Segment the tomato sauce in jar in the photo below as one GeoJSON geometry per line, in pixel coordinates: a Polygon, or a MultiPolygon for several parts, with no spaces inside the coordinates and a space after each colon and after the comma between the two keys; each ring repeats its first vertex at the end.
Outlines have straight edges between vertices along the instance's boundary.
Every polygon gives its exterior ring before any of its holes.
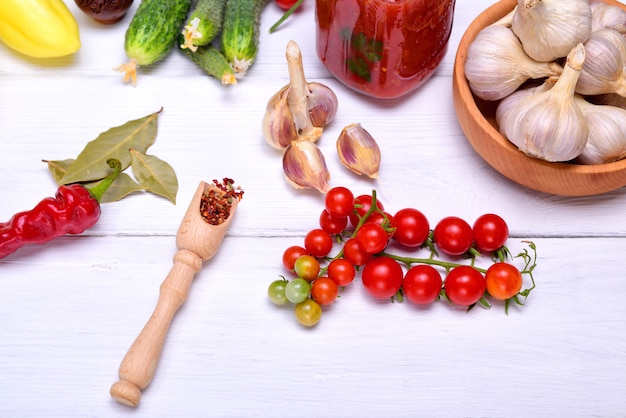
{"type": "Polygon", "coordinates": [[[387,99],[399,97],[419,87],[432,75],[446,54],[448,42],[452,27],[455,0],[316,0],[317,44],[318,57],[335,77],[351,88],[370,96],[387,99]]]}

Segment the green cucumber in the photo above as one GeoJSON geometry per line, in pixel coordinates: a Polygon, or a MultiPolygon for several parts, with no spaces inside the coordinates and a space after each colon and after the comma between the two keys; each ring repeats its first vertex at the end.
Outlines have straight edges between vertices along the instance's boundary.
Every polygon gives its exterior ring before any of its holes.
{"type": "Polygon", "coordinates": [[[181,39],[180,48],[183,52],[189,58],[209,75],[214,77],[219,80],[224,85],[236,84],[236,79],[234,71],[222,53],[215,47],[209,43],[209,44],[197,47],[195,51],[192,50],[183,46],[182,41],[183,35],[181,35],[181,39]]]}
{"type": "Polygon", "coordinates": [[[183,30],[184,40],[183,46],[194,51],[197,46],[201,46],[209,44],[218,34],[221,31],[226,0],[199,0],[190,15],[187,19],[186,24],[183,30]]]}
{"type": "Polygon", "coordinates": [[[261,13],[268,1],[269,0],[227,0],[224,17],[221,39],[221,50],[233,69],[238,78],[243,78],[257,56],[258,51],[259,33],[261,13]]]}
{"type": "Polygon", "coordinates": [[[125,34],[124,48],[130,62],[122,65],[116,69],[126,72],[125,81],[132,80],[134,86],[136,82],[136,66],[150,65],[160,61],[170,52],[178,38],[183,24],[191,7],[191,0],[142,0],[133,17],[125,34]]]}

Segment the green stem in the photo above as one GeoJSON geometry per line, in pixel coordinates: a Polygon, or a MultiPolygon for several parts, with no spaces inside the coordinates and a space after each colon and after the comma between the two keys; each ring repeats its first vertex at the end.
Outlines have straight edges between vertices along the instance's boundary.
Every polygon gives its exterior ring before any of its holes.
{"type": "Polygon", "coordinates": [[[95,185],[88,189],[95,200],[100,201],[105,192],[109,189],[111,185],[118,176],[121,171],[122,166],[120,161],[116,159],[110,159],[106,162],[112,170],[113,168],[113,172],[95,185]]]}
{"type": "MultiPolygon", "coordinates": [[[[460,266],[468,264],[461,263],[449,262],[432,258],[418,258],[402,256],[395,255],[384,252],[383,251],[380,255],[388,257],[400,262],[404,263],[409,269],[412,264],[423,264],[436,265],[442,267],[447,271],[460,266]]],[[[475,266],[473,262],[476,259],[472,258],[472,263],[469,265],[473,268],[484,274],[488,270],[475,266]]]]}
{"type": "Polygon", "coordinates": [[[269,30],[270,33],[274,33],[285,20],[299,8],[303,1],[304,0],[297,0],[292,7],[283,14],[283,15],[269,30]]]}

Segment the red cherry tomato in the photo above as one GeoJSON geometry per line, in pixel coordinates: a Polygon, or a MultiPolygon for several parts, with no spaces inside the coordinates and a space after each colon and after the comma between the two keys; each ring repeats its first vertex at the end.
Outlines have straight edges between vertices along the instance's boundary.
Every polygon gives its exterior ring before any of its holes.
{"type": "Polygon", "coordinates": [[[418,210],[413,208],[406,208],[398,211],[394,216],[396,226],[396,230],[393,238],[399,243],[407,247],[417,247],[422,245],[426,240],[430,232],[429,222],[424,214],[418,210]]]}
{"type": "Polygon", "coordinates": [[[358,243],[355,238],[349,238],[345,243],[343,249],[343,257],[347,260],[354,266],[361,266],[367,263],[371,259],[371,254],[365,252],[361,250],[358,243]]]}
{"type": "Polygon", "coordinates": [[[311,298],[321,305],[329,305],[334,302],[338,294],[338,286],[334,281],[327,277],[322,277],[317,279],[312,283],[311,292],[311,298]]]}
{"type": "Polygon", "coordinates": [[[464,265],[453,268],[445,278],[444,289],[447,296],[454,304],[464,306],[469,306],[479,301],[484,295],[486,288],[485,277],[477,270],[471,266],[464,265]]]}
{"type": "Polygon", "coordinates": [[[390,298],[397,294],[402,285],[403,275],[403,270],[399,263],[393,259],[385,256],[379,256],[371,259],[364,267],[362,273],[362,282],[367,292],[375,298],[390,298]]]}
{"type": "Polygon", "coordinates": [[[348,189],[344,187],[334,187],[327,192],[325,196],[325,209],[332,217],[339,218],[346,218],[352,213],[354,206],[354,197],[352,192],[348,189]]]}
{"type": "Polygon", "coordinates": [[[299,257],[308,253],[305,248],[300,246],[295,245],[289,247],[284,251],[282,259],[283,264],[286,269],[293,272],[295,262],[299,257]]]}
{"type": "Polygon", "coordinates": [[[370,215],[366,221],[366,223],[375,223],[379,225],[384,229],[390,239],[395,234],[396,226],[396,222],[394,216],[386,212],[375,212],[371,215],[370,215]]]}
{"type": "MultiPolygon", "coordinates": [[[[354,203],[356,214],[353,211],[349,216],[350,222],[353,227],[357,226],[359,221],[359,217],[363,217],[367,213],[371,207],[373,199],[371,195],[361,195],[354,198],[354,203]]],[[[376,202],[376,206],[379,210],[384,211],[384,207],[382,203],[377,198],[376,202]]]]}
{"type": "Polygon", "coordinates": [[[455,216],[451,216],[441,219],[435,227],[434,232],[434,240],[438,247],[444,252],[450,255],[462,255],[470,249],[473,242],[473,235],[471,226],[464,220],[455,216]]]}
{"type": "Polygon", "coordinates": [[[423,264],[411,267],[405,274],[403,282],[403,290],[404,294],[411,302],[424,305],[432,303],[439,297],[443,283],[441,275],[435,268],[429,265],[423,264]]]}
{"type": "Polygon", "coordinates": [[[508,225],[501,217],[495,214],[484,214],[476,220],[473,226],[473,234],[476,247],[480,250],[489,252],[492,251],[496,251],[504,245],[509,235],[508,225]]]}
{"type": "Polygon", "coordinates": [[[356,233],[356,239],[360,249],[364,252],[370,254],[376,254],[384,250],[388,243],[389,237],[386,231],[377,223],[364,223],[356,233]]]}
{"type": "Polygon", "coordinates": [[[521,289],[523,280],[521,273],[516,267],[508,263],[503,262],[499,262],[490,266],[485,274],[486,288],[488,293],[494,298],[500,300],[506,300],[518,294],[521,289]]]}
{"type": "Polygon", "coordinates": [[[342,232],[346,229],[348,221],[348,217],[337,218],[332,216],[327,210],[323,210],[320,215],[319,222],[321,229],[332,235],[340,234],[342,232]]]}
{"type": "Polygon", "coordinates": [[[355,279],[356,271],[354,265],[349,261],[345,259],[338,258],[330,262],[327,267],[327,273],[328,277],[332,280],[339,286],[346,286],[351,283],[355,279]]]}
{"type": "Polygon", "coordinates": [[[306,234],[304,241],[304,246],[308,253],[313,256],[319,258],[327,256],[330,252],[332,250],[333,242],[332,238],[329,233],[321,229],[313,229],[306,234]]]}

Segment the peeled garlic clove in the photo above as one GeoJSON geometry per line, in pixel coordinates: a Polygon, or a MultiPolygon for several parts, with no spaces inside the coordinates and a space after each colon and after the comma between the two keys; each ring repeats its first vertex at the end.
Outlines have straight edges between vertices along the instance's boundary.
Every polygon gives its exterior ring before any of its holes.
{"type": "Polygon", "coordinates": [[[566,56],[578,43],[585,43],[591,34],[591,11],[589,0],[518,0],[516,9],[512,18],[511,27],[522,43],[524,50],[532,59],[542,62],[550,62],[566,56]]]}
{"type": "Polygon", "coordinates": [[[587,143],[589,132],[581,111],[574,101],[574,89],[583,64],[585,60],[585,47],[579,43],[568,55],[567,62],[563,72],[552,88],[548,90],[533,94],[520,100],[509,110],[510,114],[501,120],[499,127],[506,137],[522,151],[531,156],[551,162],[562,162],[572,160],[580,154],[587,143]]]}
{"type": "Polygon", "coordinates": [[[292,186],[298,189],[309,188],[316,189],[322,193],[326,193],[330,188],[329,182],[330,175],[326,165],[325,159],[321,151],[314,142],[309,141],[305,139],[298,139],[287,146],[283,153],[283,168],[286,179],[292,186]]]}
{"type": "Polygon", "coordinates": [[[558,75],[562,72],[562,67],[555,63],[541,63],[531,59],[525,53],[519,40],[509,27],[498,25],[493,25],[485,28],[478,33],[475,39],[470,45],[468,49],[466,61],[464,68],[466,77],[473,93],[480,98],[493,101],[502,99],[512,93],[529,79],[538,79],[558,75]]]}
{"type": "Polygon", "coordinates": [[[585,44],[585,48],[587,56],[576,87],[576,92],[583,95],[595,95],[609,93],[616,93],[622,96],[626,97],[626,38],[616,31],[609,29],[602,29],[592,33],[591,37],[585,44]]]}
{"type": "Polygon", "coordinates": [[[576,160],[577,163],[586,164],[601,164],[616,161],[626,157],[626,110],[621,108],[607,105],[596,105],[588,102],[578,95],[575,100],[582,112],[589,129],[589,138],[586,146],[576,160]]]}
{"type": "Polygon", "coordinates": [[[276,94],[270,99],[267,105],[262,124],[262,129],[263,135],[268,144],[277,149],[284,149],[293,141],[298,139],[298,133],[290,110],[288,106],[287,97],[288,86],[285,86],[276,94]]]}
{"type": "Polygon", "coordinates": [[[338,138],[336,145],[340,161],[347,168],[358,175],[364,174],[371,178],[377,178],[381,159],[381,155],[379,147],[372,135],[361,126],[359,122],[344,127],[338,138]]]}
{"type": "Polygon", "coordinates": [[[626,36],[626,12],[621,7],[610,5],[602,0],[592,0],[590,4],[592,16],[592,32],[602,29],[612,29],[617,31],[626,36]]]}

